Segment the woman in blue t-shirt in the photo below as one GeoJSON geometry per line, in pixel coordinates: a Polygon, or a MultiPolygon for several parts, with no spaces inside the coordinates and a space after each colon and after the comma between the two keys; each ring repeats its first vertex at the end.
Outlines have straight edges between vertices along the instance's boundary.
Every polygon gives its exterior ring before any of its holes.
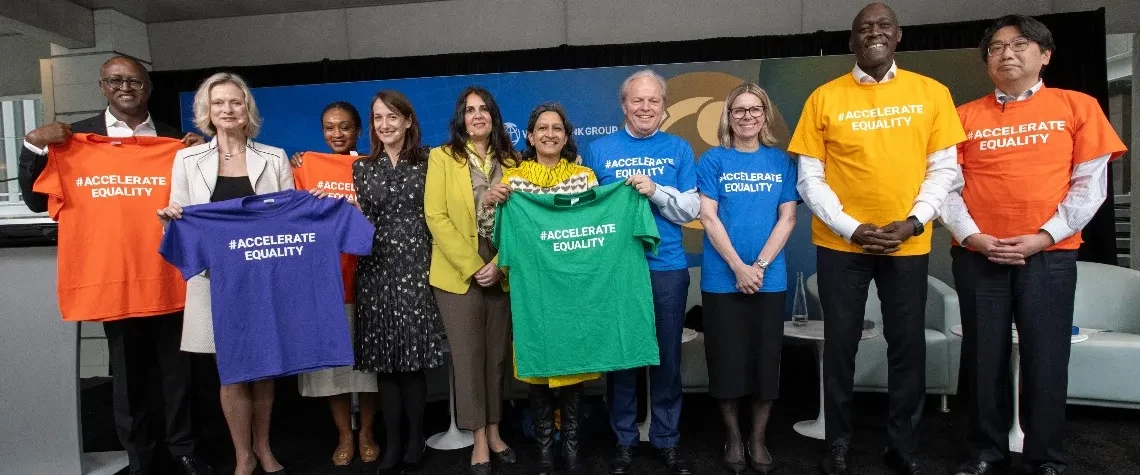
{"type": "Polygon", "coordinates": [[[735,474],[744,470],[747,458],[756,472],[767,473],[774,467],[765,443],[765,431],[773,401],[778,395],[783,313],[787,280],[783,249],[794,227],[797,200],[795,164],[784,151],[771,147],[775,142],[768,119],[772,105],[767,93],[755,84],[745,83],[732,90],[726,99],[718,131],[720,146],[704,152],[697,165],[697,178],[701,201],[700,219],[705,231],[701,281],[710,395],[718,400],[726,431],[724,465],[735,474]],[[738,421],[738,399],[752,396],[752,427],[748,447],[743,444],[738,421]]]}

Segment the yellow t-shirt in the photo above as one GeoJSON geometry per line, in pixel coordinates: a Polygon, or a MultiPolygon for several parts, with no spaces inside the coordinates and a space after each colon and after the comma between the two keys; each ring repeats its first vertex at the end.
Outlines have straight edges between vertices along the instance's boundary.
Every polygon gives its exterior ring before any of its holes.
{"type": "MultiPolygon", "coordinates": [[[[928,154],[964,142],[965,136],[948,88],[933,79],[908,71],[898,70],[895,79],[882,83],[858,83],[850,73],[818,87],[808,99],[788,148],[788,152],[818,158],[824,163],[826,181],[842,203],[844,212],[860,222],[881,226],[908,218],[925,177],[928,154]]],[[[813,217],[812,230],[813,244],[838,251],[863,253],[863,249],[838,235],[817,217],[813,217]]],[[[931,232],[907,239],[894,255],[905,256],[930,253],[931,232]]]]}

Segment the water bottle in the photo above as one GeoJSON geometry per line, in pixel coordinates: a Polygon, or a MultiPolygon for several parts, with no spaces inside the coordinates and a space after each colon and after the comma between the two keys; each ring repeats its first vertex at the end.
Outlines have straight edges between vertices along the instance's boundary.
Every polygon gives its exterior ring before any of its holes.
{"type": "Polygon", "coordinates": [[[794,326],[806,326],[808,321],[808,317],[806,297],[803,273],[797,271],[797,279],[796,286],[793,298],[792,315],[792,322],[794,326]]]}

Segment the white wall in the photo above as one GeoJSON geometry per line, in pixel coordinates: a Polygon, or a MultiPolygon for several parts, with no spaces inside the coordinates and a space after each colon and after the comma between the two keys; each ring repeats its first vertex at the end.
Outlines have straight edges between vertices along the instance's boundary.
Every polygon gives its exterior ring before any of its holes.
{"type": "MultiPolygon", "coordinates": [[[[803,0],[453,0],[445,1],[219,19],[148,24],[155,70],[172,70],[224,66],[258,65],[338,59],[411,56],[462,52],[499,51],[560,46],[682,40],[731,36],[780,35],[849,29],[852,18],[865,1],[803,0]]],[[[1010,13],[1041,14],[1106,8],[1109,33],[1140,32],[1140,0],[895,0],[887,2],[895,8],[903,25],[986,19],[1010,13]]]]}
{"type": "Polygon", "coordinates": [[[39,59],[50,56],[50,46],[48,42],[17,34],[0,36],[0,96],[8,96],[32,94],[39,94],[41,90],[39,59]]]}

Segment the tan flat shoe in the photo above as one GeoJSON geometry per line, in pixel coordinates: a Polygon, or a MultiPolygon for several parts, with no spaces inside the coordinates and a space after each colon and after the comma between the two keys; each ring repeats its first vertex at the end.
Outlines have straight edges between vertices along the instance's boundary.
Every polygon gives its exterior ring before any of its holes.
{"type": "Polygon", "coordinates": [[[374,443],[367,443],[360,441],[359,450],[361,460],[366,463],[370,463],[375,461],[379,458],[380,452],[379,453],[380,447],[374,443]]]}
{"type": "Polygon", "coordinates": [[[354,445],[350,443],[337,445],[337,448],[332,457],[332,461],[335,466],[347,466],[352,462],[354,455],[354,445]]]}

